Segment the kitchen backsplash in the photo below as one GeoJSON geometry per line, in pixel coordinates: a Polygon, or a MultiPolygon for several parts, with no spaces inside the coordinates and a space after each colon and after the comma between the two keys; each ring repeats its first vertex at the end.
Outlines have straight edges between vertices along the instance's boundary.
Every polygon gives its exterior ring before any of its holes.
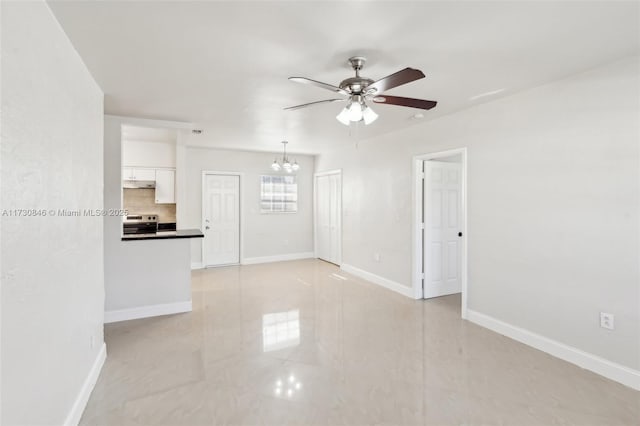
{"type": "Polygon", "coordinates": [[[136,214],[153,213],[158,215],[158,219],[160,223],[172,222],[176,222],[176,204],[155,204],[155,189],[151,188],[147,189],[148,188],[125,188],[123,195],[123,208],[129,212],[129,214],[136,214]]]}

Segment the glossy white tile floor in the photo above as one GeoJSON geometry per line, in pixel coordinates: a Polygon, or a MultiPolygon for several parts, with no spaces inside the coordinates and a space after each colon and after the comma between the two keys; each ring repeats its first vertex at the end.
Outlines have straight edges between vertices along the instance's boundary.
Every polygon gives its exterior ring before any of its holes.
{"type": "Polygon", "coordinates": [[[194,313],[125,322],[106,326],[107,361],[82,419],[82,425],[224,425],[228,424],[391,425],[640,425],[640,393],[460,319],[460,296],[453,296],[427,301],[414,301],[344,273],[332,265],[316,260],[300,261],[205,270],[193,272],[194,313]]]}

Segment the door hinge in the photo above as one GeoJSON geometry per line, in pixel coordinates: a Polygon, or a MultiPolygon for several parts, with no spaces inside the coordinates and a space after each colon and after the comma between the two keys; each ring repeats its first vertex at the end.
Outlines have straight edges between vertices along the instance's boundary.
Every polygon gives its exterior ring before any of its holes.
{"type": "Polygon", "coordinates": [[[420,172],[419,175],[419,176],[423,181],[425,178],[425,174],[424,172],[420,172]]]}
{"type": "Polygon", "coordinates": [[[424,230],[425,228],[425,224],[423,223],[420,224],[420,229],[424,230]]]}
{"type": "Polygon", "coordinates": [[[421,279],[423,280],[427,277],[425,277],[425,274],[424,271],[421,275],[421,279]]]}

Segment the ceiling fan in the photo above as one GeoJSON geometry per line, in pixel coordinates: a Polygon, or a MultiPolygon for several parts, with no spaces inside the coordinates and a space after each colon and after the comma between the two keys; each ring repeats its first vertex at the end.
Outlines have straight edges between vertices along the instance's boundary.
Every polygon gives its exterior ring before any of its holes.
{"type": "Polygon", "coordinates": [[[366,57],[355,56],[348,59],[355,72],[355,76],[344,80],[337,86],[332,85],[303,77],[288,77],[292,81],[312,85],[335,92],[346,97],[323,100],[285,108],[285,110],[294,110],[320,104],[347,101],[348,103],[336,117],[343,124],[348,125],[352,122],[364,121],[365,125],[370,124],[379,117],[367,104],[367,100],[375,103],[402,106],[428,110],[435,107],[438,102],[434,101],[402,97],[383,95],[382,92],[417,80],[426,77],[422,71],[409,67],[376,81],[359,75],[366,61],[366,57]]]}

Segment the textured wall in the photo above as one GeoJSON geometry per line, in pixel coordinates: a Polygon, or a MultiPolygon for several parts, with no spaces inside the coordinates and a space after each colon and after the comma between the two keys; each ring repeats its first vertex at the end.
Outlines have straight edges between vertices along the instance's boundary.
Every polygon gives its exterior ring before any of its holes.
{"type": "Polygon", "coordinates": [[[103,282],[103,237],[102,218],[98,216],[60,216],[56,210],[102,209],[103,163],[103,94],[44,2],[2,2],[2,108],[1,205],[4,210],[29,209],[48,212],[46,216],[2,216],[0,251],[2,266],[2,425],[59,425],[65,421],[103,344],[104,287],[103,282]]]}
{"type": "Polygon", "coordinates": [[[468,216],[469,308],[492,317],[631,368],[640,369],[640,320],[639,221],[640,169],[639,165],[640,115],[640,73],[637,56],[632,58],[399,131],[318,157],[316,171],[343,168],[343,262],[409,286],[411,278],[411,220],[412,156],[462,147],[468,147],[468,216]],[[599,327],[599,311],[615,313],[616,330],[610,332],[599,327]],[[374,262],[373,252],[381,253],[381,262],[374,262]]]}

